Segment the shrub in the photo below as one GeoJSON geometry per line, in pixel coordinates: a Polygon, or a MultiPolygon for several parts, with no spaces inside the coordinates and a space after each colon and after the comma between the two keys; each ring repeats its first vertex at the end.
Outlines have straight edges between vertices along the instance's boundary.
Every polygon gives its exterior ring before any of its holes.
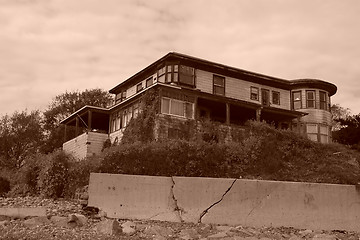
{"type": "Polygon", "coordinates": [[[70,156],[61,151],[59,151],[48,155],[48,158],[40,172],[38,184],[40,189],[40,195],[47,198],[56,198],[63,197],[66,189],[68,174],[68,169],[70,158],[70,156]]]}
{"type": "Polygon", "coordinates": [[[6,193],[10,191],[10,181],[8,179],[1,177],[0,178],[0,196],[4,196],[6,193]]]}
{"type": "Polygon", "coordinates": [[[264,123],[254,122],[249,122],[245,131],[241,131],[235,142],[221,142],[202,140],[198,137],[192,141],[178,140],[143,142],[135,142],[112,147],[103,154],[99,170],[103,172],[141,175],[170,176],[211,177],[237,178],[241,177],[255,179],[313,182],[348,184],[356,184],[359,180],[360,172],[359,167],[360,153],[338,144],[325,144],[316,143],[294,132],[285,130],[278,130],[271,126],[264,123]]]}
{"type": "Polygon", "coordinates": [[[72,198],[74,197],[77,190],[89,184],[89,179],[91,171],[92,172],[97,172],[99,167],[99,159],[95,158],[87,158],[81,161],[71,161],[70,160],[69,165],[67,184],[64,194],[65,197],[72,198]]]}

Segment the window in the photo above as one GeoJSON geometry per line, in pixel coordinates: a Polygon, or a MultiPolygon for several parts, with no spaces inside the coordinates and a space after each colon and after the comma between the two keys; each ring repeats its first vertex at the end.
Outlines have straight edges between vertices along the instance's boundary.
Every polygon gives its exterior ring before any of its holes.
{"type": "Polygon", "coordinates": [[[153,77],[151,77],[147,79],[146,82],[146,88],[152,85],[153,83],[153,77]]]}
{"type": "Polygon", "coordinates": [[[327,110],[327,96],[326,92],[324,92],[320,91],[319,93],[320,99],[320,109],[327,110]]]}
{"type": "Polygon", "coordinates": [[[225,77],[214,75],[213,76],[213,93],[217,95],[220,95],[224,96],[225,94],[225,77]]]}
{"type": "Polygon", "coordinates": [[[301,91],[296,91],[292,93],[293,103],[293,109],[300,109],[302,104],[301,103],[301,91]]]}
{"type": "Polygon", "coordinates": [[[161,113],[179,116],[187,118],[193,118],[193,103],[186,102],[178,100],[166,98],[162,98],[161,105],[161,113]]]}
{"type": "Polygon", "coordinates": [[[307,90],[306,93],[306,107],[309,108],[315,108],[315,91],[313,90],[307,90]]]}
{"type": "Polygon", "coordinates": [[[278,105],[280,105],[280,92],[274,91],[272,91],[272,103],[278,105]]]}
{"type": "Polygon", "coordinates": [[[165,80],[165,71],[166,73],[165,69],[166,71],[165,67],[163,67],[159,69],[158,72],[158,80],[159,82],[163,82],[164,84],[165,80]]]}
{"type": "Polygon", "coordinates": [[[259,100],[259,89],[256,87],[251,87],[250,90],[250,99],[253,100],[259,100]]]}
{"type": "Polygon", "coordinates": [[[182,84],[194,87],[195,85],[195,75],[194,68],[182,65],[180,65],[179,68],[179,83],[182,84]]]}
{"type": "Polygon", "coordinates": [[[316,124],[306,124],[306,129],[308,138],[313,141],[318,141],[318,125],[316,124]]]}
{"type": "Polygon", "coordinates": [[[139,92],[143,89],[142,84],[142,83],[141,81],[138,85],[137,83],[136,91],[139,92]]]}

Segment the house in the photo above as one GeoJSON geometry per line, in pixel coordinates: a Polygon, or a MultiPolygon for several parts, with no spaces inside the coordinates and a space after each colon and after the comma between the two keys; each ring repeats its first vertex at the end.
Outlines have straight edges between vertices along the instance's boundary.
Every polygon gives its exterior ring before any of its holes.
{"type": "MultiPolygon", "coordinates": [[[[223,123],[225,126],[240,125],[249,119],[269,122],[280,128],[289,128],[305,135],[312,140],[323,143],[331,143],[331,128],[330,97],[336,93],[337,89],[335,85],[325,81],[314,79],[305,79],[287,80],[248,71],[174,52],[171,52],[108,91],[116,96],[114,105],[108,108],[85,106],[62,121],[65,126],[76,126],[75,137],[69,140],[65,133],[65,142],[62,148],[67,152],[73,153],[76,157],[81,158],[99,153],[105,140],[110,139],[112,143],[121,139],[124,130],[132,118],[138,116],[141,97],[151,89],[156,89],[160,99],[157,116],[160,126],[162,117],[167,116],[177,121],[190,120],[196,121],[201,118],[205,118],[223,123]]],[[[155,128],[157,138],[172,137],[176,135],[177,129],[168,124],[155,128]]]]}

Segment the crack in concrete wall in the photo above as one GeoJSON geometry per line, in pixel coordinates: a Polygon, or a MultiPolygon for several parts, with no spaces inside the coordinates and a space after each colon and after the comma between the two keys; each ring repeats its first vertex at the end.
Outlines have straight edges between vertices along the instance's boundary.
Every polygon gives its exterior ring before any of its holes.
{"type": "Polygon", "coordinates": [[[171,207],[175,208],[172,210],[175,211],[177,216],[181,222],[184,222],[181,216],[181,215],[183,211],[183,209],[178,206],[177,200],[174,193],[175,182],[172,176],[171,177],[172,185],[170,191],[170,196],[172,200],[173,204],[172,204],[173,206],[171,207]]]}
{"type": "Polygon", "coordinates": [[[237,180],[238,179],[234,179],[234,180],[230,186],[225,192],[220,199],[220,200],[217,201],[204,210],[200,215],[198,222],[199,223],[201,223],[203,217],[207,214],[210,209],[221,202],[225,196],[231,189],[237,180]]]}

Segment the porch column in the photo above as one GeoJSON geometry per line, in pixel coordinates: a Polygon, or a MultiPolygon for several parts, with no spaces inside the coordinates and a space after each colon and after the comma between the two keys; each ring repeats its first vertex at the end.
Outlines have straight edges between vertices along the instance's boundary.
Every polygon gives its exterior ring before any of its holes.
{"type": "Polygon", "coordinates": [[[261,108],[257,108],[259,109],[256,109],[256,121],[260,122],[261,118],[261,108]]]}
{"type": "Polygon", "coordinates": [[[230,123],[230,104],[228,103],[226,103],[226,124],[229,125],[230,123]]]}
{"type": "Polygon", "coordinates": [[[75,135],[77,138],[79,131],[79,118],[77,115],[76,120],[76,124],[75,135]]]}
{"type": "Polygon", "coordinates": [[[300,117],[297,117],[297,131],[300,135],[301,132],[300,131],[300,117]]]}
{"type": "Polygon", "coordinates": [[[88,127],[88,131],[91,131],[92,129],[92,111],[89,111],[88,114],[88,125],[87,123],[88,127]]]}
{"type": "Polygon", "coordinates": [[[198,108],[198,98],[196,95],[194,103],[194,118],[196,121],[199,117],[198,108]]]}
{"type": "Polygon", "coordinates": [[[67,140],[67,126],[65,123],[64,130],[64,142],[68,141],[67,140]]]}

